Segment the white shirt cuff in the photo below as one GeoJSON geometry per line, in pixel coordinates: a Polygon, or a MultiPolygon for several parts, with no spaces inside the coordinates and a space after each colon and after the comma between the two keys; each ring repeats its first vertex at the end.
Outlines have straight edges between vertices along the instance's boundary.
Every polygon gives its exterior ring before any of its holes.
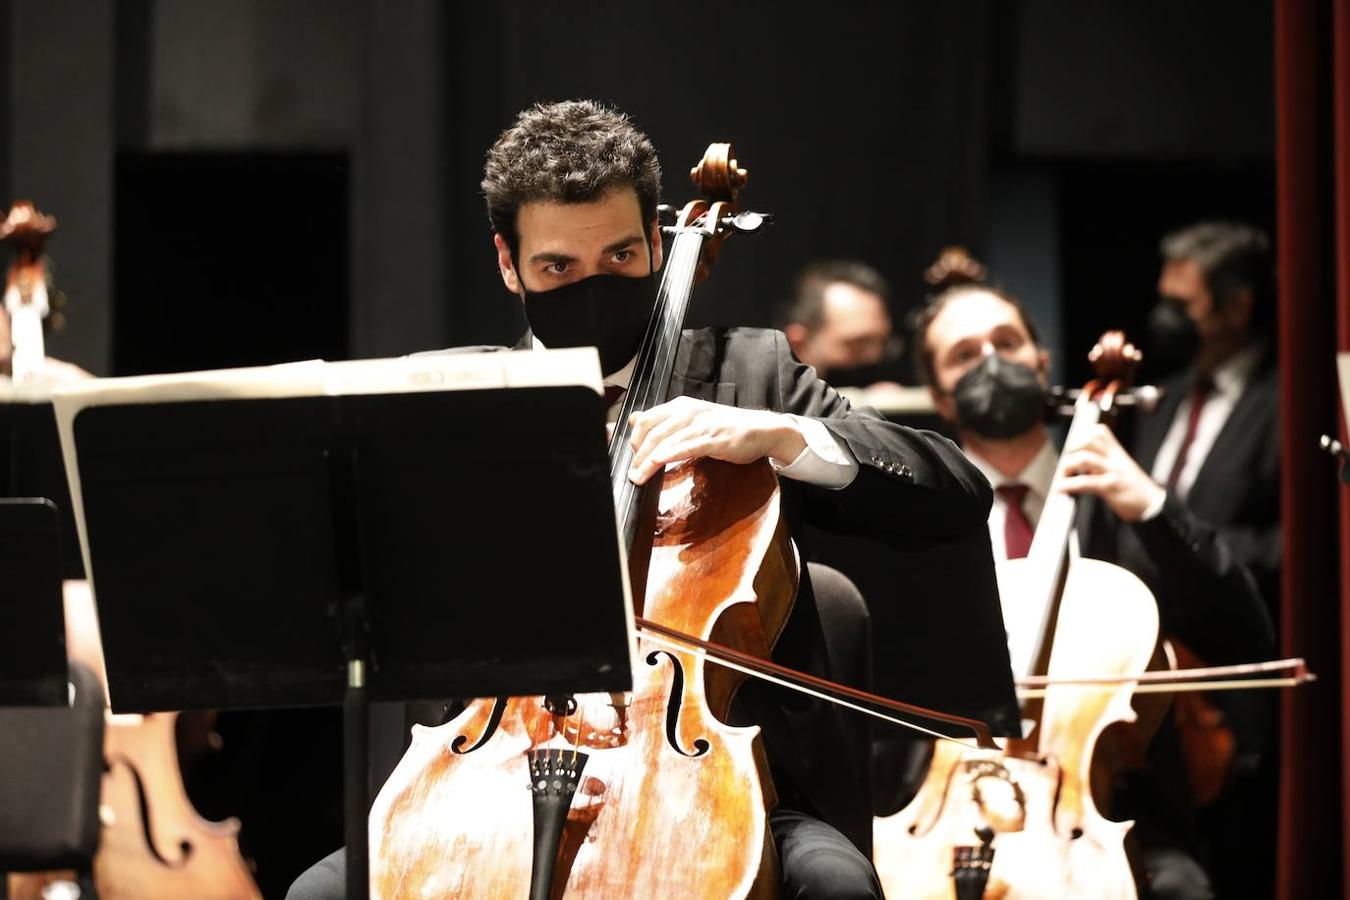
{"type": "Polygon", "coordinates": [[[1159,493],[1157,498],[1147,507],[1140,518],[1139,522],[1145,522],[1150,521],[1159,515],[1165,504],[1167,497],[1167,492],[1164,490],[1159,493]]]}
{"type": "Polygon", "coordinates": [[[819,420],[788,414],[804,439],[806,446],[794,460],[786,464],[779,460],[770,458],[770,463],[780,476],[831,489],[841,489],[849,485],[855,478],[858,470],[858,464],[846,447],[819,420]]]}

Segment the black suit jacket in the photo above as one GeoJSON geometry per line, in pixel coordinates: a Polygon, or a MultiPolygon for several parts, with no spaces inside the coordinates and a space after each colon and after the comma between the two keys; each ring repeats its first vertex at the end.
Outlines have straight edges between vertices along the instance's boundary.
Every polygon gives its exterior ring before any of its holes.
{"type": "MultiPolygon", "coordinates": [[[[1267,350],[1207,455],[1184,504],[1200,520],[1214,527],[1236,562],[1250,569],[1274,617],[1278,608],[1282,545],[1279,492],[1280,442],[1278,403],[1278,375],[1272,351],[1267,350]]],[[[1165,393],[1155,413],[1141,417],[1135,425],[1134,456],[1145,470],[1151,469],[1180,404],[1194,389],[1196,373],[1190,370],[1163,383],[1165,393]]]]}
{"type": "MultiPolygon", "coordinates": [[[[787,479],[781,481],[784,510],[794,537],[800,541],[805,521],[829,531],[866,535],[912,553],[913,565],[923,566],[926,550],[984,535],[993,494],[987,482],[951,441],[939,435],[891,423],[872,410],[854,407],[794,357],[783,333],[766,329],[733,328],[686,330],[677,356],[669,397],[688,396],[734,406],[818,418],[859,464],[857,476],[845,489],[830,490],[787,479]]],[[[738,694],[737,719],[760,725],[781,804],[815,814],[841,831],[870,856],[872,818],[866,778],[853,762],[867,755],[849,744],[837,707],[758,682],[748,682],[738,694]]],[[[833,675],[810,580],[803,568],[802,588],[773,656],[778,663],[826,677],[833,675]]],[[[990,560],[985,556],[991,590],[984,596],[967,596],[951,606],[980,612],[966,617],[966,631],[949,633],[952,651],[982,649],[992,668],[1010,669],[990,560]]],[[[1003,696],[990,701],[987,708],[1017,716],[1009,679],[1003,696]]],[[[529,349],[532,341],[527,333],[514,349],[529,349]]]]}

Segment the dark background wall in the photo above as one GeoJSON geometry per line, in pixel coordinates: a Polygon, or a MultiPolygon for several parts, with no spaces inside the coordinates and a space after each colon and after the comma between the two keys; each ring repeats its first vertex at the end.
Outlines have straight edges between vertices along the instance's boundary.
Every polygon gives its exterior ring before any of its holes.
{"type": "Polygon", "coordinates": [[[678,205],[692,196],[685,174],[710,140],[732,140],[753,176],[744,202],[777,215],[777,226],[762,235],[733,243],[697,301],[701,322],[768,323],[794,268],[816,255],[850,255],[874,263],[895,284],[897,313],[923,296],[918,273],[943,244],[963,241],[992,261],[1001,280],[1030,303],[1059,353],[1073,355],[1116,314],[1132,324],[1149,301],[1159,232],[1204,214],[1270,219],[1271,93],[1270,10],[1262,3],[1206,0],[1160,9],[1148,4],[1019,2],[841,3],[803,13],[769,1],[732,4],[706,20],[672,17],[660,8],[608,2],[564,4],[245,0],[122,0],[93,6],[11,0],[3,6],[8,45],[0,185],[7,197],[32,195],[63,219],[52,251],[59,285],[70,295],[70,328],[53,339],[53,350],[105,374],[314,356],[385,355],[452,343],[512,340],[522,324],[517,306],[499,287],[477,187],[483,151],[519,108],[535,100],[595,96],[627,109],[654,138],[664,160],[666,200],[678,205]],[[223,323],[247,318],[253,344],[223,323]],[[224,279],[211,274],[232,266],[248,274],[224,279]]]}
{"type": "MultiPolygon", "coordinates": [[[[51,338],[51,352],[106,375],[324,358],[393,355],[450,344],[513,341],[523,320],[498,278],[478,187],[484,150],[525,103],[584,95],[625,108],[653,138],[664,160],[666,200],[679,206],[692,196],[686,174],[711,140],[732,140],[751,175],[745,205],[776,214],[778,224],[757,238],[733,240],[695,304],[697,321],[767,325],[793,271],[814,256],[850,256],[873,263],[894,283],[897,317],[922,298],[921,271],[945,243],[968,243],[1033,310],[1064,375],[1082,378],[1081,357],[1104,326],[1138,326],[1152,301],[1160,233],[1200,216],[1242,216],[1269,226],[1273,211],[1271,9],[1261,0],[1192,0],[1186,4],[968,0],[872,3],[847,0],[802,9],[768,0],[682,10],[607,0],[567,3],[340,0],[0,0],[0,202],[29,196],[62,222],[51,248],[55,282],[69,297],[69,328],[51,338]]],[[[278,897],[299,868],[340,841],[336,717],[316,712],[221,719],[228,753],[198,766],[198,802],[209,815],[239,814],[265,890],[278,897]]]]}

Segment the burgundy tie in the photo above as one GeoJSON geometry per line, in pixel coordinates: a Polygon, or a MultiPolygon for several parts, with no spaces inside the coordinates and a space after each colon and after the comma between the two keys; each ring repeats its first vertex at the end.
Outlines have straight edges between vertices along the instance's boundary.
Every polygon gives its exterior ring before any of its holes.
{"type": "Polygon", "coordinates": [[[1184,437],[1167,480],[1166,487],[1169,492],[1175,491],[1178,480],[1185,466],[1189,451],[1195,439],[1198,423],[1205,404],[1213,392],[1214,384],[1208,376],[1202,374],[1195,384],[1191,397],[1191,403],[1184,437]]]}
{"type": "Polygon", "coordinates": [[[622,397],[626,390],[623,386],[615,385],[604,385],[604,397],[607,411],[611,407],[622,397]]]}
{"type": "Polygon", "coordinates": [[[1004,530],[1006,557],[1010,559],[1018,559],[1026,557],[1031,546],[1034,528],[1024,512],[1023,503],[1029,489],[1027,485],[1019,483],[1006,483],[995,488],[996,494],[1003,500],[1005,507],[1004,530]]]}

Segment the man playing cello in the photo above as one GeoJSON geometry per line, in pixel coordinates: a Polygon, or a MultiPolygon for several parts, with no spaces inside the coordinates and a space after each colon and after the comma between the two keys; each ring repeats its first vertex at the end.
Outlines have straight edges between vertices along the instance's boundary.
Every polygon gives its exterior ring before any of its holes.
{"type": "MultiPolygon", "coordinates": [[[[641,485],[670,463],[706,457],[741,464],[769,458],[783,484],[784,508],[809,515],[824,527],[871,534],[916,547],[984,529],[991,499],[987,482],[950,441],[936,435],[895,425],[866,409],[855,409],[794,357],[783,334],[768,330],[734,328],[685,331],[668,402],[636,416],[631,480],[641,485]]],[[[525,110],[489,151],[483,184],[503,284],[523,302],[529,329],[514,349],[597,346],[612,420],[629,384],[656,290],[664,246],[656,212],[661,170],[651,142],[622,114],[584,100],[536,106],[525,110]]],[[[881,897],[870,856],[870,811],[862,774],[866,751],[849,745],[838,712],[827,704],[786,698],[776,689],[746,683],[737,700],[746,722],[760,724],[779,802],[768,818],[781,866],[784,897],[881,897]]],[[[798,597],[773,657],[791,668],[830,675],[829,604],[804,569],[798,597]]],[[[312,867],[291,888],[291,900],[341,897],[344,871],[340,852],[312,867]]]]}

